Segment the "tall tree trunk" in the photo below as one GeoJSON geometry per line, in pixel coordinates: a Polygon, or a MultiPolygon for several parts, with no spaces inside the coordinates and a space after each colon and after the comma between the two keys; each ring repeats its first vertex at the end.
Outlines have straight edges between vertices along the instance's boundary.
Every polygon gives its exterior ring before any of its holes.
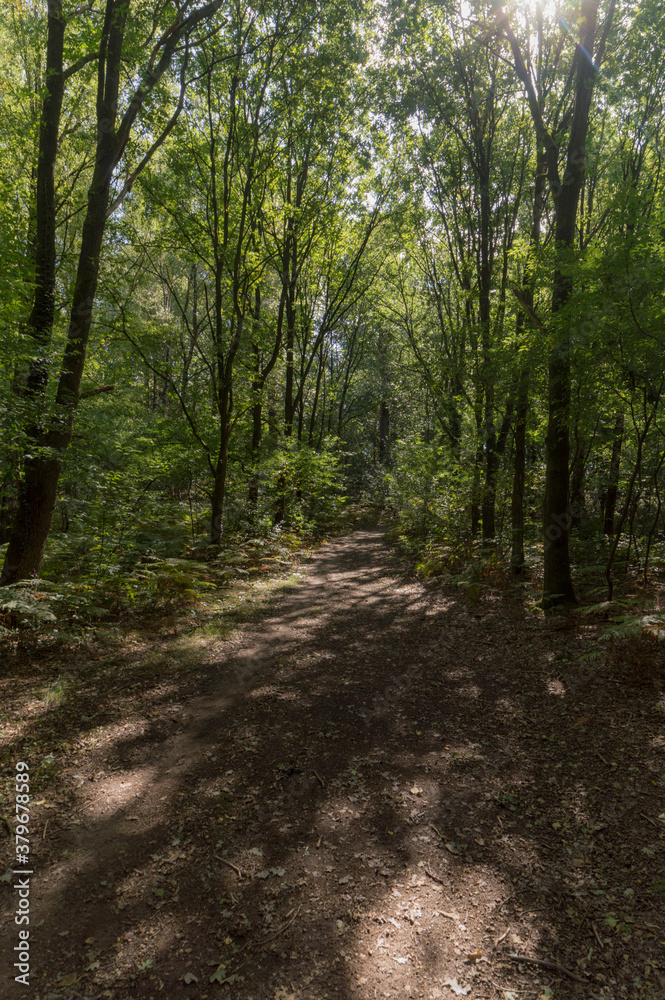
{"type": "Polygon", "coordinates": [[[511,559],[512,572],[519,575],[522,571],[525,563],[524,540],[524,496],[526,457],[526,430],[528,411],[528,372],[525,367],[520,374],[517,399],[514,444],[515,448],[514,461],[514,470],[511,503],[511,532],[512,536],[511,559]]]}
{"type": "Polygon", "coordinates": [[[578,423],[576,422],[574,436],[575,448],[571,464],[570,477],[570,530],[578,529],[582,522],[582,515],[585,505],[586,440],[580,432],[578,423]]]}
{"type": "MultiPolygon", "coordinates": [[[[575,243],[578,204],[586,169],[586,145],[595,78],[597,69],[593,61],[597,30],[598,0],[582,0],[579,35],[570,74],[574,77],[574,89],[564,175],[559,172],[559,139],[548,131],[543,117],[542,104],[514,33],[503,10],[497,4],[495,11],[497,22],[509,41],[517,74],[525,88],[538,141],[544,148],[554,210],[554,237],[557,254],[552,281],[552,313],[554,320],[570,299],[573,289],[569,257],[575,243]]],[[[570,353],[572,342],[569,329],[556,330],[556,340],[550,351],[548,365],[548,420],[546,444],[546,476],[544,502],[544,559],[543,604],[545,608],[560,604],[576,604],[571,572],[569,550],[569,533],[571,521],[569,506],[569,422],[571,379],[570,353]]],[[[611,0],[597,55],[600,64],[612,21],[615,3],[611,0]]]]}
{"type": "Polygon", "coordinates": [[[608,588],[608,600],[612,601],[613,597],[614,585],[612,577],[612,569],[618,546],[626,519],[629,516],[634,497],[634,485],[641,475],[641,468],[643,449],[652,421],[656,414],[658,405],[657,399],[651,412],[647,414],[646,389],[645,391],[644,408],[645,422],[640,432],[635,424],[637,435],[637,452],[634,467],[626,490],[626,494],[623,506],[619,515],[615,533],[611,543],[605,570],[605,576],[608,588]]]}
{"type": "MultiPolygon", "coordinates": [[[[94,167],[90,183],[68,328],[57,389],[52,410],[24,461],[24,476],[19,493],[16,520],[5,558],[0,584],[9,584],[38,573],[52,519],[62,461],[72,435],[94,306],[112,175],[126,148],[134,124],[146,101],[169,67],[175,50],[190,30],[221,6],[221,0],[214,0],[185,16],[179,15],[169,31],[164,32],[130,100],[117,132],[116,126],[125,25],[129,10],[129,0],[107,0],[99,50],[94,56],[98,64],[96,104],[97,141],[94,167]]],[[[49,30],[64,31],[60,5],[49,3],[49,30]]],[[[118,205],[131,187],[129,179],[113,205],[118,205]]],[[[48,95],[48,117],[58,103],[48,95]]],[[[131,181],[148,160],[145,156],[131,181]]],[[[47,122],[44,129],[52,131],[52,122],[47,122]]]]}
{"type": "MultiPolygon", "coordinates": [[[[58,141],[64,90],[63,54],[65,26],[61,0],[48,0],[48,32],[46,52],[45,89],[41,113],[35,203],[35,280],[32,307],[27,324],[27,332],[35,342],[37,353],[31,363],[24,390],[24,396],[42,400],[48,379],[48,351],[51,341],[55,312],[56,245],[55,170],[58,151],[58,141]]],[[[38,416],[34,413],[33,418],[38,422],[38,416]]]]}
{"type": "Polygon", "coordinates": [[[389,397],[390,387],[388,353],[388,339],[381,329],[378,338],[377,350],[379,365],[379,374],[381,389],[381,399],[379,413],[379,420],[378,435],[379,441],[378,456],[380,465],[387,465],[390,460],[390,420],[389,397]]]}
{"type": "Polygon", "coordinates": [[[488,393],[486,393],[486,407],[485,440],[484,448],[485,454],[485,477],[482,498],[482,539],[485,544],[494,540],[496,532],[495,518],[496,498],[496,485],[499,466],[499,458],[496,452],[496,431],[494,423],[493,403],[487,403],[488,393]]]}
{"type": "MultiPolygon", "coordinates": [[[[479,285],[479,314],[482,357],[482,377],[484,401],[484,442],[485,474],[481,502],[482,540],[486,543],[494,540],[496,532],[495,516],[497,475],[499,464],[496,451],[495,402],[495,381],[491,355],[491,312],[490,299],[492,276],[491,262],[490,215],[491,211],[490,196],[489,160],[491,156],[492,141],[490,136],[485,149],[484,136],[479,136],[477,142],[478,181],[480,188],[480,248],[479,285]]],[[[488,118],[492,99],[488,97],[488,118]]]]}
{"type": "Polygon", "coordinates": [[[111,179],[117,153],[115,127],[120,65],[127,5],[108,0],[105,86],[101,87],[98,96],[98,134],[96,159],[88,194],[88,205],[82,231],[81,243],[69,325],[51,424],[38,435],[39,454],[26,460],[24,476],[19,494],[16,524],[7,551],[0,584],[8,584],[37,573],[41,563],[56,501],[57,488],[63,457],[72,435],[98,279],[101,247],[105,226],[111,179]]]}
{"type": "MultiPolygon", "coordinates": [[[[248,488],[248,505],[252,518],[258,502],[259,488],[259,480],[257,468],[260,456],[262,433],[262,394],[263,386],[261,378],[261,361],[259,347],[253,343],[254,363],[254,369],[252,379],[252,392],[253,396],[252,413],[252,428],[251,453],[252,471],[248,488]]],[[[259,318],[255,316],[255,322],[259,318]]]]}
{"type": "MultiPolygon", "coordinates": [[[[529,369],[525,364],[520,371],[517,392],[514,469],[511,504],[511,525],[512,537],[511,568],[516,575],[521,573],[525,563],[524,540],[524,494],[526,463],[526,432],[529,404],[529,369]]],[[[533,254],[540,245],[542,216],[546,200],[545,194],[547,170],[543,149],[539,148],[537,154],[537,163],[534,181],[534,192],[530,238],[530,253],[525,267],[524,280],[520,298],[520,308],[516,317],[516,341],[520,344],[528,313],[533,315],[535,277],[533,271],[533,254]]]]}
{"type": "MultiPolygon", "coordinates": [[[[227,416],[221,421],[220,434],[220,445],[214,478],[212,500],[210,544],[218,546],[222,543],[224,510],[226,495],[226,485],[228,466],[228,450],[230,435],[230,421],[227,416]]],[[[228,393],[223,389],[222,396],[222,406],[226,412],[229,406],[228,393]]]]}
{"type": "Polygon", "coordinates": [[[623,413],[618,413],[616,419],[613,434],[612,450],[607,491],[605,497],[603,524],[604,535],[611,537],[614,533],[614,520],[618,494],[618,486],[624,429],[624,418],[623,413]]]}
{"type": "MultiPolygon", "coordinates": [[[[570,331],[558,332],[558,341],[551,350],[548,367],[548,422],[546,444],[546,476],[544,506],[544,566],[543,601],[545,608],[560,604],[576,604],[571,572],[569,550],[569,533],[572,520],[569,508],[569,419],[571,386],[570,331]]],[[[565,173],[560,180],[558,170],[558,149],[551,141],[547,145],[548,167],[555,211],[555,238],[559,259],[555,266],[552,290],[552,312],[554,319],[568,302],[573,292],[573,281],[567,256],[575,245],[577,210],[586,168],[586,143],[596,70],[592,61],[596,33],[598,0],[582,0],[580,42],[575,53],[576,69],[575,98],[567,152],[565,173]]]]}
{"type": "Polygon", "coordinates": [[[385,465],[389,462],[390,452],[390,411],[386,400],[381,400],[379,416],[379,463],[385,465]]]}
{"type": "Polygon", "coordinates": [[[321,341],[319,352],[319,360],[315,388],[315,392],[310,419],[309,426],[308,443],[310,447],[314,445],[314,433],[316,422],[317,409],[320,396],[321,385],[324,372],[325,361],[324,354],[324,342],[321,341]]]}

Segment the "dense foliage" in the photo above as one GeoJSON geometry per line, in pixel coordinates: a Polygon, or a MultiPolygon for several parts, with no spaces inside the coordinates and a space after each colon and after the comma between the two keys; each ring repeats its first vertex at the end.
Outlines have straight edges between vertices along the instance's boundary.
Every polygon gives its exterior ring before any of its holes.
{"type": "Polygon", "coordinates": [[[664,433],[662,409],[665,222],[661,146],[665,109],[665,12],[652,0],[533,4],[239,1],[156,5],[115,0],[79,7],[64,0],[12,0],[0,31],[0,541],[7,545],[3,578],[10,601],[32,576],[96,583],[134,574],[141,560],[211,556],[241,540],[328,530],[351,500],[386,510],[423,571],[473,583],[504,565],[516,575],[543,570],[545,605],[613,597],[618,563],[647,577],[662,565],[664,433]]]}

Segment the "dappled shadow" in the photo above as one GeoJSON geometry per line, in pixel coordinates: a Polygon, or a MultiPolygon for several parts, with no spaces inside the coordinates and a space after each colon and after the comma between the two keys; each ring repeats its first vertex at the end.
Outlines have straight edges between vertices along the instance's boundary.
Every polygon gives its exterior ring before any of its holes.
{"type": "MultiPolygon", "coordinates": [[[[662,723],[655,692],[624,687],[608,665],[588,659],[594,636],[567,620],[543,623],[528,617],[509,595],[475,603],[399,575],[379,532],[364,530],[320,551],[308,578],[247,633],[241,647],[209,649],[192,697],[172,711],[173,690],[145,699],[155,728],[124,732],[119,722],[102,749],[84,755],[67,797],[35,809],[34,981],[44,996],[145,1000],[161,995],[203,998],[225,981],[228,996],[244,1000],[454,996],[486,997],[543,993],[549,983],[556,998],[661,996],[658,881],[663,862],[662,723]],[[518,967],[510,952],[564,966],[579,982],[543,966],[518,967]],[[170,703],[173,726],[163,721],[170,703]]],[[[10,955],[14,932],[5,920],[1,955],[10,955]]]]}

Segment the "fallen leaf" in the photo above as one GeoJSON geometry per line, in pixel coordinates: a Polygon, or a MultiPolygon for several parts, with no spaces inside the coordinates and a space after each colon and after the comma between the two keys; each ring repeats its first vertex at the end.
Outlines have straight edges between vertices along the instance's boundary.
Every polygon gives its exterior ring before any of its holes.
{"type": "Polygon", "coordinates": [[[415,785],[409,789],[410,793],[414,795],[421,795],[423,790],[415,785]]]}
{"type": "Polygon", "coordinates": [[[68,987],[72,986],[76,983],[78,979],[78,975],[75,973],[70,973],[65,976],[59,981],[58,986],[68,987]]]}
{"type": "Polygon", "coordinates": [[[472,986],[463,987],[458,981],[457,978],[445,980],[443,985],[447,985],[456,996],[465,996],[471,992],[472,986]]]}
{"type": "Polygon", "coordinates": [[[220,964],[216,971],[212,975],[209,980],[210,983],[217,981],[218,982],[223,983],[226,977],[226,967],[224,964],[220,964]]]}
{"type": "Polygon", "coordinates": [[[197,983],[199,981],[197,976],[191,972],[188,972],[183,975],[182,980],[188,985],[193,983],[197,983]]]}

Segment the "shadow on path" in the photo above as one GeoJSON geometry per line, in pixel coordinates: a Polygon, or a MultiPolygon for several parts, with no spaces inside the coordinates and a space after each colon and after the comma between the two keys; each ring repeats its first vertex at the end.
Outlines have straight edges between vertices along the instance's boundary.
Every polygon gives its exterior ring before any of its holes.
{"type": "MultiPolygon", "coordinates": [[[[663,718],[656,692],[625,688],[602,666],[589,668],[592,636],[572,623],[531,621],[514,599],[494,594],[470,609],[464,598],[401,576],[379,531],[359,531],[320,550],[306,579],[247,633],[241,648],[212,647],[172,730],[158,740],[115,728],[102,757],[82,754],[74,806],[63,824],[45,802],[36,811],[31,920],[32,996],[37,1000],[77,997],[139,1000],[225,996],[239,1000],[368,1000],[375,997],[570,998],[662,997],[665,986],[661,914],[664,845],[663,718]],[[521,966],[509,957],[516,951],[542,963],[521,966]]],[[[11,886],[0,941],[0,996],[23,996],[7,960],[16,941],[11,886]]],[[[168,693],[148,706],[155,716],[168,709],[168,693]]]]}

